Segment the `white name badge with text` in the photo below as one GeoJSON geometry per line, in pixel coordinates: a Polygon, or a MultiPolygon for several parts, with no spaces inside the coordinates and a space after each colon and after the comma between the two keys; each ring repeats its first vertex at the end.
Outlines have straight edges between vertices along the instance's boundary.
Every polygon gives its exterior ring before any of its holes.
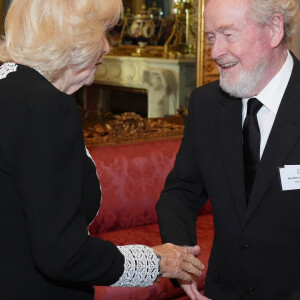
{"type": "Polygon", "coordinates": [[[282,168],[279,168],[280,176],[281,180],[282,188],[283,191],[294,190],[300,189],[300,165],[286,165],[282,168]]]}

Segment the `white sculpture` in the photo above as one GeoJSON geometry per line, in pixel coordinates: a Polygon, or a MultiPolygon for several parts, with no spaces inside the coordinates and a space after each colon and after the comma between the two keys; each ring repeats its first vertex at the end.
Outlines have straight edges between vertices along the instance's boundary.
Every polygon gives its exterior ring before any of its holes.
{"type": "Polygon", "coordinates": [[[177,84],[175,76],[172,71],[164,69],[158,68],[148,68],[143,71],[143,83],[147,86],[148,94],[148,117],[151,118],[162,117],[176,113],[177,103],[176,94],[177,84]]]}

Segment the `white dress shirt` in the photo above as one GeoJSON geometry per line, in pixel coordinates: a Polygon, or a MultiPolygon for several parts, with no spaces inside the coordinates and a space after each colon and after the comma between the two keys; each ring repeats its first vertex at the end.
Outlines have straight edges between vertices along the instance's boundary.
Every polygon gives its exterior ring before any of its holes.
{"type": "MultiPolygon", "coordinates": [[[[267,142],[270,133],[277,113],[279,107],[283,96],[289,81],[292,71],[294,63],[291,54],[288,52],[287,58],[284,64],[280,70],[273,78],[268,84],[259,94],[255,96],[263,105],[257,114],[257,117],[260,130],[261,137],[260,150],[260,158],[261,158],[267,142]]],[[[247,111],[247,103],[250,98],[243,98],[242,101],[243,105],[242,116],[243,124],[246,117],[247,111]]]]}

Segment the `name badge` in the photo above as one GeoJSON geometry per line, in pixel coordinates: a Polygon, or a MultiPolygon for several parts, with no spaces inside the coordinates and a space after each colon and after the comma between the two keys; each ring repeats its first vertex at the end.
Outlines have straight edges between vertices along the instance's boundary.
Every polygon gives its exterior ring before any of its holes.
{"type": "Polygon", "coordinates": [[[300,189],[300,165],[286,165],[282,168],[279,168],[280,176],[281,180],[282,188],[283,191],[294,190],[300,189]]]}

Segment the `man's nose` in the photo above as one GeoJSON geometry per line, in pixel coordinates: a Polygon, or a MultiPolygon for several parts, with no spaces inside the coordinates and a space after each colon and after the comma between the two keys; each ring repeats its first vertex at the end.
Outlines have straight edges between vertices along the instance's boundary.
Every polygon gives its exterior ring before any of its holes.
{"type": "Polygon", "coordinates": [[[213,60],[217,60],[218,59],[227,53],[227,44],[225,40],[221,38],[215,38],[215,40],[212,46],[211,47],[211,57],[213,60]]]}

